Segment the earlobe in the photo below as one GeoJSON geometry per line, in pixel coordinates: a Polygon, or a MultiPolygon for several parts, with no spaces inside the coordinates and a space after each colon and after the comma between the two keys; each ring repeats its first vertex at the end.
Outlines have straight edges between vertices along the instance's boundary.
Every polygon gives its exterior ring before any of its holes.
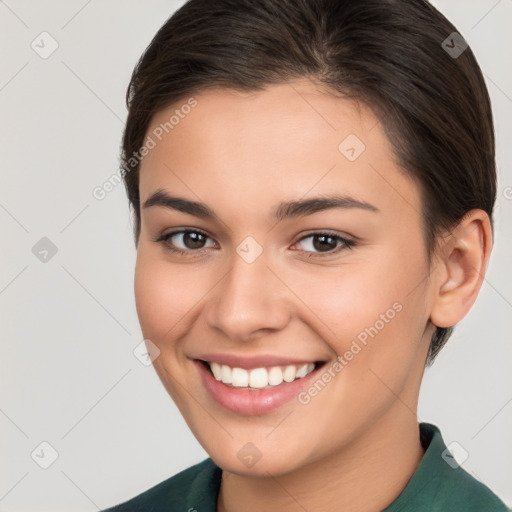
{"type": "Polygon", "coordinates": [[[484,280],[492,246],[492,231],[490,221],[487,213],[479,209],[469,211],[460,222],[448,233],[443,237],[436,255],[436,268],[434,281],[434,294],[430,320],[436,327],[450,327],[458,323],[468,312],[474,303],[484,280]]]}

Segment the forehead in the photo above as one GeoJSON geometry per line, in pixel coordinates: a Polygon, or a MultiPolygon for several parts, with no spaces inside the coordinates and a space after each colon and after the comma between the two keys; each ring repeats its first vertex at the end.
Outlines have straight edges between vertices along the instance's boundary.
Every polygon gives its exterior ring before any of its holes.
{"type": "Polygon", "coordinates": [[[387,202],[396,209],[420,202],[415,184],[400,170],[384,130],[370,108],[360,102],[327,94],[309,81],[301,80],[282,84],[270,85],[264,91],[243,92],[222,88],[211,89],[193,95],[196,105],[188,109],[186,98],[159,112],[152,119],[146,135],[154,140],[155,146],[142,160],[140,172],[140,193],[142,201],[158,187],[204,200],[211,199],[226,209],[241,212],[250,205],[262,209],[262,203],[276,203],[284,198],[289,199],[325,193],[339,192],[382,205],[387,202]],[[398,204],[396,200],[405,194],[409,199],[398,204]]]}

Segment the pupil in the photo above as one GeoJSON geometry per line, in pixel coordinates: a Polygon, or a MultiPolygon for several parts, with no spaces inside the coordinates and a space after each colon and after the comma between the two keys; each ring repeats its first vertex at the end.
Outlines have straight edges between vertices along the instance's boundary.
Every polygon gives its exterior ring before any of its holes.
{"type": "Polygon", "coordinates": [[[314,238],[313,245],[317,251],[327,251],[336,248],[336,242],[332,236],[326,235],[316,235],[314,238]]]}
{"type": "Polygon", "coordinates": [[[200,233],[192,232],[186,232],[184,235],[184,242],[187,247],[192,249],[195,248],[201,248],[204,244],[204,235],[200,233]]]}

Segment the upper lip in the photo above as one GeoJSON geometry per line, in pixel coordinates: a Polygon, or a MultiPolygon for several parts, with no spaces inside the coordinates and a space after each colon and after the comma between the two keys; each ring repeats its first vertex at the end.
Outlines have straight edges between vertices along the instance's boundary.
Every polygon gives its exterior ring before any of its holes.
{"type": "Polygon", "coordinates": [[[271,355],[263,355],[247,357],[238,356],[233,354],[219,354],[202,354],[197,359],[207,362],[215,362],[222,365],[223,364],[233,368],[237,367],[245,369],[251,369],[265,367],[296,365],[297,366],[309,363],[315,363],[320,360],[313,358],[297,358],[283,357],[271,355]]]}

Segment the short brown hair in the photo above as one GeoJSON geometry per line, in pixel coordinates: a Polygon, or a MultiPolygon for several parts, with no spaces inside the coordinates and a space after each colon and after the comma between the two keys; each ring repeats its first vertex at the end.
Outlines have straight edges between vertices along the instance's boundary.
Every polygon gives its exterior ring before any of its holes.
{"type": "MultiPolygon", "coordinates": [[[[134,233],[137,247],[140,232],[139,163],[129,159],[141,149],[153,115],[189,95],[219,86],[248,92],[262,90],[267,86],[298,78],[309,78],[325,86],[327,91],[363,101],[372,108],[382,123],[403,169],[417,181],[421,192],[426,245],[429,262],[439,233],[455,225],[470,209],[484,209],[491,221],[496,192],[495,145],[491,104],[483,76],[473,53],[451,23],[425,0],[189,0],[169,18],[159,30],[139,60],[132,74],[126,97],[129,112],[123,136],[121,160],[122,173],[135,220],[134,233]]],[[[430,365],[454,329],[436,327],[431,343],[428,359],[430,365]]]]}

